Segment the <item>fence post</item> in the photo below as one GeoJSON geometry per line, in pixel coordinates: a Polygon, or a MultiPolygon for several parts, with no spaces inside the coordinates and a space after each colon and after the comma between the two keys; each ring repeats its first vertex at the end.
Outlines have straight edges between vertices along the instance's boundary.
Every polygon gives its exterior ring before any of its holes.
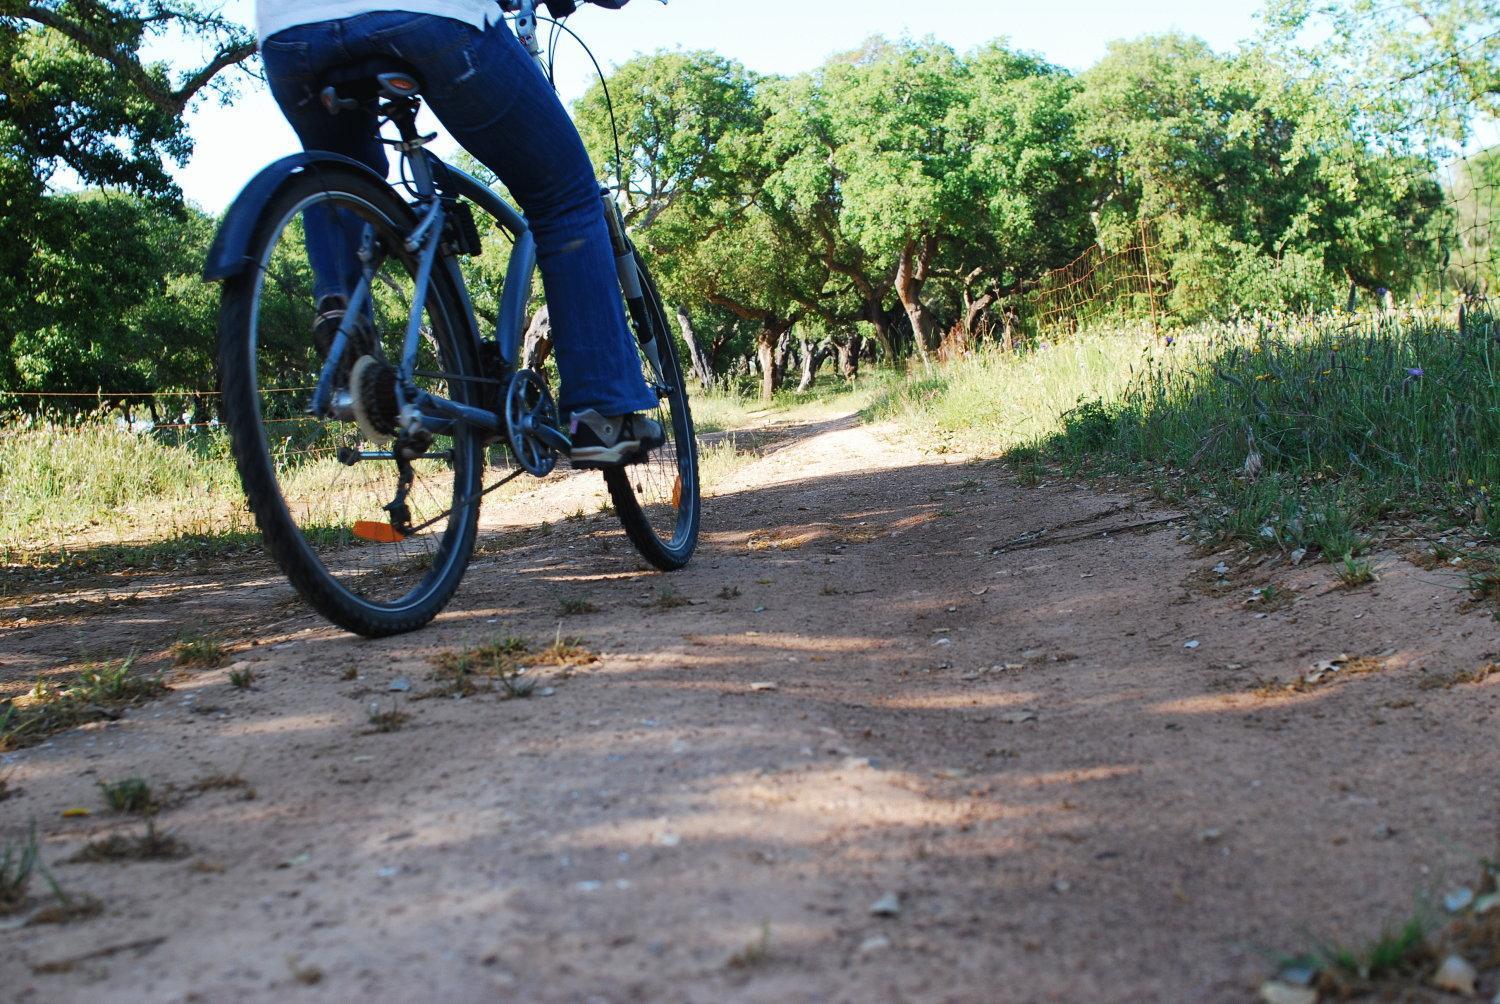
{"type": "Polygon", "coordinates": [[[1157,310],[1154,279],[1150,261],[1149,244],[1145,220],[1139,220],[1138,225],[1141,237],[1141,246],[1142,258],[1144,263],[1148,288],[1148,301],[1150,309],[1153,334],[1160,336],[1160,331],[1157,310]]]}

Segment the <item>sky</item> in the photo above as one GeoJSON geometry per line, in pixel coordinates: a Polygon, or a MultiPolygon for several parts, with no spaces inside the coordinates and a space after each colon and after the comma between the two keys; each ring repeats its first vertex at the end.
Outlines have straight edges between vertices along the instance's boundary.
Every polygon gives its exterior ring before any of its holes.
{"type": "MultiPolygon", "coordinates": [[[[853,48],[870,35],[934,37],[963,51],[999,36],[1073,70],[1083,70],[1103,56],[1109,41],[1175,30],[1200,36],[1221,52],[1254,35],[1261,0],[1051,0],[818,0],[777,5],[734,0],[633,0],[621,12],[586,6],[568,21],[607,69],[638,53],[673,48],[713,50],[738,60],[760,73],[792,74],[817,67],[828,55],[853,48]]],[[[242,78],[239,98],[227,108],[212,100],[200,100],[188,116],[196,150],[188,164],[174,173],[188,199],[213,212],[223,209],[260,166],[300,148],[260,81],[242,78]]],[[[567,102],[581,94],[593,79],[592,65],[576,45],[565,39],[559,47],[557,75],[560,93],[567,102]]],[[[227,0],[226,13],[246,23],[253,21],[253,0],[227,0]]],[[[452,144],[441,140],[434,148],[441,156],[452,153],[452,144]]]]}

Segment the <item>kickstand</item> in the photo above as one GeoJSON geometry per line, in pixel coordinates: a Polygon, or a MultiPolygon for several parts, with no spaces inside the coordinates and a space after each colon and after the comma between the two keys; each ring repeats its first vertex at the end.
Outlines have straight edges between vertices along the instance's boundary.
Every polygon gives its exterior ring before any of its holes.
{"type": "Polygon", "coordinates": [[[383,508],[388,512],[391,526],[403,537],[411,536],[415,532],[411,525],[411,513],[406,501],[414,481],[414,471],[411,461],[405,458],[400,450],[396,450],[396,461],[399,473],[397,491],[394,499],[383,508]]]}

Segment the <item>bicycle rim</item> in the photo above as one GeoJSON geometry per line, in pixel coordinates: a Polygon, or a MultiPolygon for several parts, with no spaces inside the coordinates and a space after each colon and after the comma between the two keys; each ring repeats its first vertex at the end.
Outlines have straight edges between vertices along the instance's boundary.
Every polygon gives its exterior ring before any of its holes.
{"type": "MultiPolygon", "coordinates": [[[[370,227],[377,251],[368,313],[363,319],[352,356],[368,355],[389,372],[398,363],[415,290],[416,261],[401,245],[410,217],[394,196],[325,190],[312,192],[284,206],[260,246],[259,268],[253,280],[247,348],[257,436],[270,472],[272,500],[247,480],[247,492],[276,555],[300,589],[334,619],[366,634],[413,627],[398,620],[424,608],[418,620],[430,618],[435,598],[445,599],[461,576],[473,538],[480,463],[474,433],[460,425],[435,438],[424,456],[412,461],[413,481],[405,502],[415,532],[405,537],[392,531],[390,506],[397,497],[398,469],[395,459],[352,459],[390,451],[390,444],[370,437],[370,425],[394,427],[395,414],[384,394],[364,393],[366,429],[346,413],[341,419],[310,416],[305,409],[324,362],[312,332],[318,306],[305,238],[308,211],[332,213],[354,234],[370,227]],[[271,536],[288,531],[293,538],[278,547],[271,536]]],[[[435,395],[466,401],[471,390],[454,377],[470,373],[462,323],[436,281],[428,291],[413,384],[435,395]]],[[[337,382],[347,389],[347,372],[337,382]]]]}
{"type": "Polygon", "coordinates": [[[658,398],[658,407],[649,416],[661,424],[667,440],[642,462],[608,470],[605,475],[620,518],[641,554],[659,567],[670,570],[686,564],[696,546],[701,504],[698,480],[698,449],[683,374],[655,285],[637,251],[636,258],[643,282],[647,338],[638,338],[643,376],[658,398]],[[654,342],[661,365],[660,373],[647,351],[654,342]]]}

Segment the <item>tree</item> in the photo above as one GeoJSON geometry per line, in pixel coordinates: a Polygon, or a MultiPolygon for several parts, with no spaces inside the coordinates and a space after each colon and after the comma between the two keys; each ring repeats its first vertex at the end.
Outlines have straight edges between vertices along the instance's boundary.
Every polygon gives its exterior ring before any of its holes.
{"type": "Polygon", "coordinates": [[[954,284],[964,309],[956,329],[966,342],[975,338],[980,318],[1001,298],[1016,293],[1042,273],[1074,259],[1093,239],[1088,159],[1078,137],[1073,99],[1078,85],[1069,73],[1036,57],[992,42],[967,58],[967,93],[950,114],[948,128],[966,154],[962,178],[971,186],[965,197],[972,205],[973,222],[961,236],[962,254],[955,258],[954,284]]]}
{"type": "Polygon", "coordinates": [[[1244,305],[1291,309],[1331,302],[1338,278],[1368,286],[1411,287],[1430,256],[1431,242],[1421,240],[1439,203],[1429,160],[1385,148],[1360,124],[1358,110],[1295,74],[1272,54],[1260,50],[1229,57],[1215,55],[1201,40],[1173,35],[1112,44],[1106,58],[1083,75],[1076,105],[1082,136],[1092,152],[1099,236],[1106,247],[1123,245],[1144,220],[1154,222],[1162,233],[1172,274],[1171,307],[1185,316],[1230,313],[1244,305]]]}
{"type": "Polygon", "coordinates": [[[613,127],[617,127],[621,153],[619,182],[627,196],[627,226],[646,230],[664,212],[685,198],[714,199],[736,191],[742,182],[736,136],[759,128],[753,100],[757,79],[739,63],[710,52],[663,52],[634,58],[617,69],[609,78],[609,95],[613,103],[613,119],[601,85],[596,83],[574,106],[575,120],[602,178],[616,169],[613,127]]]}
{"type": "Polygon", "coordinates": [[[1500,10],[1492,0],[1316,0],[1269,0],[1265,16],[1267,44],[1296,60],[1306,72],[1319,78],[1324,87],[1341,86],[1352,102],[1377,118],[1386,133],[1462,140],[1470,134],[1476,117],[1500,116],[1500,10]]]}
{"type": "MultiPolygon", "coordinates": [[[[41,0],[31,3],[0,0],[0,208],[6,221],[6,240],[0,250],[0,390],[18,386],[59,388],[69,380],[95,387],[124,363],[107,359],[97,338],[84,347],[68,342],[84,319],[113,325],[118,311],[73,316],[79,300],[119,290],[124,303],[140,302],[140,261],[126,238],[150,241],[153,251],[164,254],[163,235],[147,225],[142,214],[157,214],[162,226],[182,226],[197,218],[184,210],[166,163],[185,161],[192,149],[181,115],[195,97],[208,91],[229,92],[221,72],[248,59],[255,49],[248,31],[209,8],[186,0],[41,0]],[[146,44],[176,34],[198,41],[208,51],[202,63],[175,75],[165,64],[147,62],[140,53],[146,44]],[[63,171],[71,183],[133,192],[153,200],[124,209],[114,200],[96,201],[48,194],[63,171]],[[87,227],[119,228],[95,234],[87,227]]],[[[156,280],[175,267],[170,261],[156,262],[156,280]]]]}

